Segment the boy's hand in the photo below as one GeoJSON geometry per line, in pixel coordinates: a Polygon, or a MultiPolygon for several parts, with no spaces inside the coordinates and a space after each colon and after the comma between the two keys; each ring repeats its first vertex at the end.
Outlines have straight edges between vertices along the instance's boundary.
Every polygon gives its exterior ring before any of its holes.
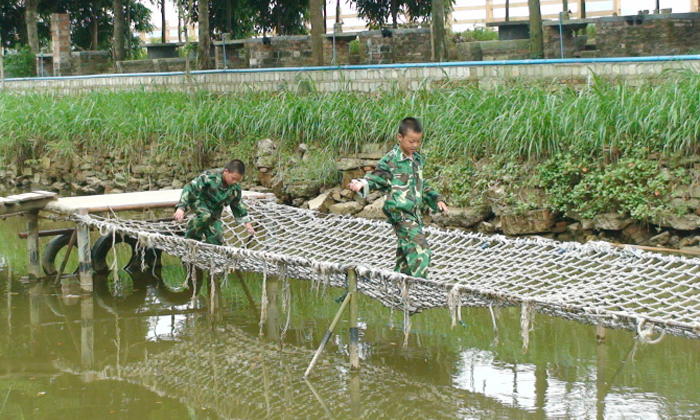
{"type": "Polygon", "coordinates": [[[443,201],[439,201],[437,204],[438,209],[443,213],[446,214],[448,213],[448,208],[445,202],[443,201]]]}
{"type": "Polygon", "coordinates": [[[352,179],[350,183],[348,185],[348,189],[349,189],[354,192],[358,192],[363,189],[364,185],[363,184],[360,180],[356,179],[352,179]]]}
{"type": "Polygon", "coordinates": [[[246,231],[252,236],[253,236],[257,233],[250,222],[244,224],[246,231]]]}
{"type": "Polygon", "coordinates": [[[183,209],[179,208],[178,208],[174,214],[173,216],[174,220],[179,222],[183,220],[184,216],[185,213],[183,209]]]}

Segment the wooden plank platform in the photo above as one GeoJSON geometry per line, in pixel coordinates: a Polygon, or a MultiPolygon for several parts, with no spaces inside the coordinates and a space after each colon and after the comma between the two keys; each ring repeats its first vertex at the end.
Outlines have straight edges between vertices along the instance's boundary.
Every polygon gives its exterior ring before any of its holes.
{"type": "Polygon", "coordinates": [[[43,209],[46,205],[46,204],[56,199],[56,193],[47,191],[35,191],[32,192],[8,196],[6,197],[0,197],[0,215],[7,215],[21,213],[43,209]]]}
{"type": "MultiPolygon", "coordinates": [[[[113,194],[109,194],[73,197],[60,197],[56,200],[46,205],[45,210],[52,212],[64,214],[91,213],[113,211],[115,212],[120,211],[139,210],[157,208],[174,207],[179,201],[181,195],[182,189],[174,189],[172,190],[166,190],[113,194]]],[[[242,196],[261,198],[271,197],[273,195],[264,193],[244,191],[242,196]]]]}

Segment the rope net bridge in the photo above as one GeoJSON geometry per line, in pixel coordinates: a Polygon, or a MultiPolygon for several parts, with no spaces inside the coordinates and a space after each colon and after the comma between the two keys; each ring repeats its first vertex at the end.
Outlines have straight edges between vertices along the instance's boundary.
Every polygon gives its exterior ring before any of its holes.
{"type": "Polygon", "coordinates": [[[462,306],[522,305],[524,332],[532,312],[536,311],[601,326],[636,331],[642,340],[651,341],[655,335],[667,333],[694,338],[700,338],[700,259],[655,254],[632,248],[618,248],[604,242],[564,243],[538,238],[510,238],[426,227],[434,258],[428,279],[413,278],[393,271],[396,240],[390,225],[385,222],[319,213],[277,204],[273,199],[247,198],[246,203],[258,234],[251,238],[229,213],[223,217],[226,245],[217,246],[183,238],[185,223],[155,222],[76,215],[72,219],[99,229],[102,234],[113,232],[138,238],[139,247],[160,249],[213,274],[239,270],[312,280],[330,286],[347,287],[347,270],[354,269],[358,276],[358,291],[389,307],[403,310],[408,314],[430,308],[450,307],[454,321],[459,320],[462,306]]]}

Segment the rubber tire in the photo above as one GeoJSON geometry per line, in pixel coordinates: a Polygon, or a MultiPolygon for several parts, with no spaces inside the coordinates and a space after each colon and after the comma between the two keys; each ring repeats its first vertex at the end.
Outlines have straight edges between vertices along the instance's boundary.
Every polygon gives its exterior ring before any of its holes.
{"type": "MultiPolygon", "coordinates": [[[[66,234],[58,235],[49,241],[44,251],[41,259],[41,263],[44,273],[48,276],[56,276],[58,271],[56,264],[56,258],[61,249],[68,245],[72,235],[68,233],[66,234]]],[[[72,252],[77,252],[77,249],[74,245],[74,248],[72,252]]]]}
{"type": "Polygon", "coordinates": [[[198,269],[195,275],[195,279],[190,278],[187,281],[188,288],[180,291],[175,291],[169,288],[162,279],[162,275],[159,279],[156,290],[157,297],[159,302],[173,306],[177,306],[185,304],[191,301],[192,297],[198,295],[204,282],[204,274],[198,269]]]}
{"type": "MultiPolygon", "coordinates": [[[[132,237],[119,234],[113,235],[109,233],[98,238],[92,248],[91,256],[93,270],[98,273],[104,273],[110,270],[107,260],[108,253],[112,249],[113,245],[124,243],[130,245],[132,253],[129,262],[123,267],[126,271],[133,272],[137,272],[141,271],[141,257],[140,252],[136,252],[137,243],[137,239],[132,237]]],[[[160,250],[152,249],[145,249],[145,263],[149,269],[160,263],[160,250]]]]}

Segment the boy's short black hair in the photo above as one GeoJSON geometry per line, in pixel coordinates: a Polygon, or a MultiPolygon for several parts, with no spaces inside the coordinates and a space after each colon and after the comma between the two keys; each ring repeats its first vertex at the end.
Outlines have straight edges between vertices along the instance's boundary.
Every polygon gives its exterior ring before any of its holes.
{"type": "Polygon", "coordinates": [[[229,172],[233,172],[238,173],[243,176],[244,174],[245,176],[245,165],[241,160],[235,159],[227,163],[224,169],[228,171],[229,172]]]}
{"type": "Polygon", "coordinates": [[[422,125],[418,119],[412,117],[408,117],[401,120],[399,127],[399,134],[403,136],[410,130],[416,133],[422,133],[423,131],[422,125]]]}

